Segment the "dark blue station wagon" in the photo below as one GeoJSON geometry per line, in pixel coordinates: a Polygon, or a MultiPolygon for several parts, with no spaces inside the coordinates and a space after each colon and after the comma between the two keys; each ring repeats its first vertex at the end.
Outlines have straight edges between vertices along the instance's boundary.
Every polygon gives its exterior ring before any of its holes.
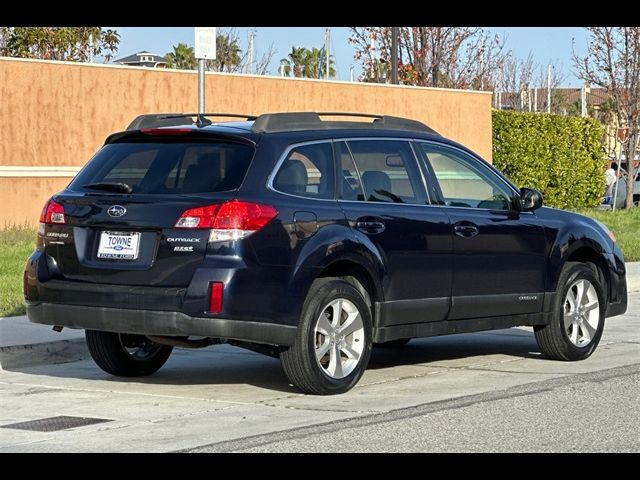
{"type": "Polygon", "coordinates": [[[400,347],[412,338],[532,325],[539,347],[547,358],[578,361],[591,355],[600,341],[606,318],[626,312],[627,300],[624,259],[612,233],[603,225],[580,215],[544,207],[541,193],[512,185],[502,174],[465,147],[443,137],[420,122],[395,117],[330,114],[303,112],[266,114],[259,116],[168,114],[138,116],[126,131],[113,134],[68,186],[48,200],[41,214],[37,248],[27,262],[23,284],[30,321],[60,327],[85,329],[88,348],[99,367],[116,376],[151,375],[165,363],[174,347],[200,347],[225,342],[279,357],[289,380],[302,391],[317,394],[343,393],[354,386],[365,371],[373,345],[400,347]],[[243,117],[213,124],[214,117],[243,117]]]}

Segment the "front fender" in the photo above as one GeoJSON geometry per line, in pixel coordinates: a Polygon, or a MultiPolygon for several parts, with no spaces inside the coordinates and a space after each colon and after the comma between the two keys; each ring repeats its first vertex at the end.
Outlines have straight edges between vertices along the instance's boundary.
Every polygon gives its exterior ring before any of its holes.
{"type": "Polygon", "coordinates": [[[599,224],[590,218],[570,212],[554,211],[553,218],[545,221],[545,231],[552,244],[550,248],[547,277],[547,291],[555,291],[560,274],[564,264],[580,250],[584,249],[588,252],[581,252],[581,257],[587,253],[588,257],[597,259],[609,265],[609,258],[614,250],[613,242],[599,224]]]}

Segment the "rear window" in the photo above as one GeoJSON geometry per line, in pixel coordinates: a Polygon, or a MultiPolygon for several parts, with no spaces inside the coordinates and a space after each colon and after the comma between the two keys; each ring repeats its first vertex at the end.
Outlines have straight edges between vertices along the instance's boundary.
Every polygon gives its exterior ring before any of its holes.
{"type": "Polygon", "coordinates": [[[72,182],[69,187],[74,190],[81,190],[83,185],[94,183],[125,183],[133,189],[133,193],[144,194],[185,194],[230,191],[238,189],[242,183],[254,153],[254,148],[247,145],[228,143],[117,143],[104,146],[91,160],[72,182]]]}

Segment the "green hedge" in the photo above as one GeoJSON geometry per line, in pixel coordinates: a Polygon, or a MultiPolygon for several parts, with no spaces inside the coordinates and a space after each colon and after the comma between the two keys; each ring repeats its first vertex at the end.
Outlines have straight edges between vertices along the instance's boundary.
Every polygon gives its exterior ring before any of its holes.
{"type": "Polygon", "coordinates": [[[600,123],[591,118],[572,117],[546,114],[493,111],[492,117],[493,139],[493,162],[496,167],[503,171],[512,182],[521,187],[527,186],[540,190],[544,195],[546,205],[561,208],[573,208],[594,206],[598,204],[604,192],[604,155],[601,141],[605,132],[600,123]]]}

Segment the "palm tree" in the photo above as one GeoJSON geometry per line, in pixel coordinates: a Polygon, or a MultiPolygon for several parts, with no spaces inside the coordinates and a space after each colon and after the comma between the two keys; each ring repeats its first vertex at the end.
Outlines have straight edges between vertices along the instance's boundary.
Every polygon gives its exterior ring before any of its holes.
{"type": "Polygon", "coordinates": [[[222,72],[236,72],[242,60],[241,55],[242,51],[238,43],[238,39],[232,36],[231,33],[225,33],[216,35],[216,59],[211,63],[210,68],[212,70],[222,72]]]}
{"type": "MultiPolygon", "coordinates": [[[[326,78],[326,60],[323,49],[319,49],[314,47],[310,49],[306,49],[306,54],[304,64],[304,76],[308,78],[326,78]]],[[[333,78],[336,75],[334,58],[331,54],[329,61],[329,78],[333,78]]]]}
{"type": "Polygon", "coordinates": [[[284,67],[284,76],[290,76],[293,72],[293,76],[299,78],[304,76],[303,74],[304,64],[306,56],[306,47],[292,47],[291,51],[286,58],[281,59],[281,63],[284,67]]]}
{"type": "Polygon", "coordinates": [[[165,56],[167,60],[167,68],[182,69],[192,70],[196,68],[197,64],[193,47],[190,47],[183,43],[179,43],[173,46],[173,52],[168,52],[165,56]]]}
{"type": "MultiPolygon", "coordinates": [[[[284,69],[284,75],[289,77],[293,73],[293,77],[319,78],[319,71],[322,78],[326,71],[326,66],[324,56],[321,60],[321,54],[322,50],[314,47],[310,49],[303,47],[294,47],[286,58],[280,59],[284,69]],[[319,64],[322,59],[322,65],[319,64]]],[[[335,64],[333,55],[330,56],[330,77],[335,77],[336,73],[335,68],[335,64]]]]}

